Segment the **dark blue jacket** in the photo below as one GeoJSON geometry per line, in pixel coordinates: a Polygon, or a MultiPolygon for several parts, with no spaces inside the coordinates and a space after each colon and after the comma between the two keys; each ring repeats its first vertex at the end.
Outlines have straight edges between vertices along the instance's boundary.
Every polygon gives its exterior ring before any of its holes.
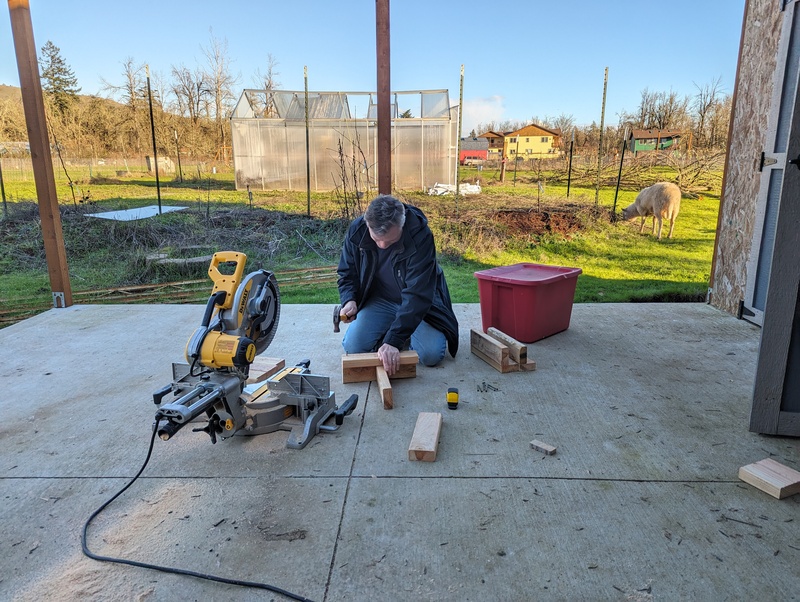
{"type": "MultiPolygon", "coordinates": [[[[435,243],[425,215],[419,208],[406,205],[406,218],[401,240],[403,249],[392,256],[393,272],[397,278],[401,293],[401,303],[396,316],[384,338],[383,342],[401,349],[423,319],[446,336],[449,353],[455,358],[458,347],[458,325],[443,272],[436,259],[435,243]]],[[[344,241],[338,268],[338,285],[341,305],[353,299],[360,309],[371,295],[377,260],[377,246],[370,236],[365,220],[362,215],[351,223],[344,241]]]]}

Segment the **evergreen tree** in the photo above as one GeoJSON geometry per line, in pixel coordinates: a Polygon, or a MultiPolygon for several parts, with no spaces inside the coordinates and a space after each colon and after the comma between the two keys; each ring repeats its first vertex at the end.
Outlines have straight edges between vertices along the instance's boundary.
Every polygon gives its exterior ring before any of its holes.
{"type": "Polygon", "coordinates": [[[77,87],[77,79],[72,70],[60,54],[60,49],[49,40],[42,48],[42,57],[40,61],[42,65],[41,77],[43,90],[49,95],[57,112],[62,115],[66,113],[70,107],[77,99],[77,95],[81,88],[77,87]]]}

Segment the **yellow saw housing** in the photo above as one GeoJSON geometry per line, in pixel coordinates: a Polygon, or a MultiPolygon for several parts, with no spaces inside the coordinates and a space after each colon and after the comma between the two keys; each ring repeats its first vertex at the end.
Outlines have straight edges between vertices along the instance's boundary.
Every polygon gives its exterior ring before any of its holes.
{"type": "Polygon", "coordinates": [[[251,364],[259,352],[259,345],[266,346],[264,327],[269,323],[268,336],[274,328],[276,320],[266,321],[263,312],[277,316],[277,291],[269,295],[269,281],[275,277],[265,271],[253,272],[242,282],[247,256],[242,253],[227,251],[214,253],[208,272],[214,284],[202,326],[196,330],[187,343],[185,355],[188,362],[195,361],[206,368],[245,368],[251,364]],[[230,274],[224,274],[219,269],[221,264],[234,265],[230,274]]]}

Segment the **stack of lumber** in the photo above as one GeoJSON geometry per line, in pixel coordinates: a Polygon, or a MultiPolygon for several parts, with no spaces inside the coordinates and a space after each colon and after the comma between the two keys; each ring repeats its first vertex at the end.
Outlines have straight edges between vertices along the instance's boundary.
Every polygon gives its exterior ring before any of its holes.
{"type": "Polygon", "coordinates": [[[531,371],[536,369],[536,362],[528,357],[527,346],[495,328],[490,327],[485,334],[479,330],[471,329],[471,352],[502,373],[518,371],[531,371]]]}

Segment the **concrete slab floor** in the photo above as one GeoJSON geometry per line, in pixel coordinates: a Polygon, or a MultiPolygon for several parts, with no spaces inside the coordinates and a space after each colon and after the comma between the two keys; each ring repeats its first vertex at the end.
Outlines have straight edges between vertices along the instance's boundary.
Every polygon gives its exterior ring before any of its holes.
{"type": "MultiPolygon", "coordinates": [[[[800,495],[779,501],[737,479],[737,468],[769,456],[793,468],[800,466],[800,440],[751,434],[747,430],[760,329],[704,304],[582,304],[574,306],[570,329],[529,346],[536,372],[501,374],[469,353],[469,328],[480,328],[479,305],[458,305],[462,350],[437,368],[419,367],[417,378],[393,381],[395,410],[385,411],[373,383],[341,384],[341,334],[332,333],[329,305],[284,305],[277,336],[264,355],[284,358],[289,365],[308,357],[313,373],[330,376],[338,402],[357,392],[360,406],[336,433],[318,434],[304,450],[285,449],[286,432],[222,441],[212,446],[206,434],[183,430],[167,443],[157,439],[144,474],[100,515],[89,529],[89,546],[94,553],[273,585],[317,601],[519,600],[794,599],[800,596],[800,495]],[[407,448],[420,411],[443,413],[444,421],[436,463],[408,462],[407,448]],[[460,389],[459,410],[448,411],[444,393],[453,385],[460,389]],[[558,447],[550,457],[529,448],[534,438],[558,447]]],[[[0,600],[283,600],[279,594],[89,559],[81,553],[80,536],[86,518],[137,474],[147,454],[155,408],[151,394],[167,382],[204,310],[199,306],[78,306],[50,311],[0,331],[6,361],[0,377],[0,500],[0,600]]]]}

